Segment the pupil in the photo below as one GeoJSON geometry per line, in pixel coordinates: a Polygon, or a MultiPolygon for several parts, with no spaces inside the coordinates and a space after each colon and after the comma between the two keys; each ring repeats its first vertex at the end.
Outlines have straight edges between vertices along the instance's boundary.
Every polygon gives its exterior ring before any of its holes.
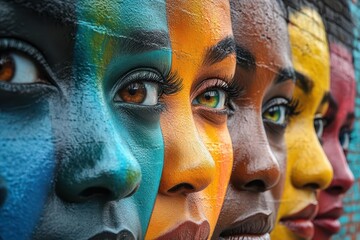
{"type": "Polygon", "coordinates": [[[134,95],[136,95],[138,90],[139,90],[140,86],[139,88],[139,84],[135,83],[136,84],[131,84],[128,89],[128,93],[133,96],[134,95]]]}

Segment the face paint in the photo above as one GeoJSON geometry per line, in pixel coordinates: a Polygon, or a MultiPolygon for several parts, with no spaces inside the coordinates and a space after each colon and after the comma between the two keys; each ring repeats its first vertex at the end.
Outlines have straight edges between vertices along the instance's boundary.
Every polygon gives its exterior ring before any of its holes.
{"type": "Polygon", "coordinates": [[[288,151],[288,155],[285,186],[277,218],[278,222],[274,230],[271,235],[275,239],[288,239],[311,238],[314,231],[313,225],[311,222],[316,213],[317,207],[316,194],[315,190],[324,188],[330,183],[332,176],[332,168],[323,151],[317,136],[314,124],[318,115],[323,116],[327,109],[326,98],[329,88],[330,73],[329,62],[329,52],[324,27],[320,16],[314,9],[304,8],[298,12],[290,16],[289,33],[292,51],[293,61],[294,67],[296,71],[297,79],[294,95],[297,115],[291,118],[285,136],[288,151]]]}
{"type": "Polygon", "coordinates": [[[343,46],[333,43],[330,48],[331,66],[331,85],[329,107],[325,116],[325,125],[323,137],[323,148],[334,170],[334,176],[328,188],[319,192],[318,198],[319,204],[319,211],[314,221],[315,229],[315,234],[313,239],[321,240],[325,239],[329,239],[340,230],[341,225],[338,219],[341,215],[343,211],[342,200],[344,195],[354,183],[354,177],[347,163],[346,158],[350,136],[353,126],[354,121],[355,89],[355,82],[354,69],[351,55],[343,46]]]}
{"type": "Polygon", "coordinates": [[[285,169],[286,150],[284,140],[284,134],[288,116],[290,112],[290,102],[294,86],[294,80],[286,22],[277,3],[269,1],[258,0],[254,1],[231,1],[231,5],[233,29],[237,46],[237,65],[235,79],[243,90],[240,97],[234,101],[234,115],[229,118],[229,131],[233,142],[234,158],[234,165],[224,204],[212,239],[246,238],[251,236],[257,239],[269,239],[269,233],[274,226],[278,205],[281,195],[284,179],[281,174],[285,169]],[[269,13],[265,16],[263,12],[269,13]]]}
{"type": "Polygon", "coordinates": [[[9,194],[2,211],[9,218],[0,217],[0,231],[4,239],[28,239],[41,213],[41,218],[32,237],[36,239],[88,239],[95,236],[100,238],[123,237],[140,239],[144,237],[153,207],[162,170],[164,150],[158,115],[165,108],[159,98],[178,89],[169,78],[171,55],[166,16],[165,2],[156,0],[143,2],[135,1],[90,1],[66,2],[48,1],[43,4],[1,2],[2,7],[1,42],[6,36],[7,42],[2,44],[1,53],[11,55],[18,67],[23,65],[30,69],[37,69],[38,76],[29,79],[37,82],[25,85],[24,76],[16,78],[16,82],[1,82],[0,98],[8,110],[1,113],[0,120],[7,128],[1,130],[1,151],[0,172],[7,183],[9,194]],[[9,96],[18,101],[9,101],[9,96]],[[8,232],[17,234],[9,236],[8,232]]]}
{"type": "Polygon", "coordinates": [[[228,110],[227,103],[231,94],[235,90],[230,82],[235,70],[235,52],[230,20],[229,5],[227,1],[180,1],[172,0],[167,2],[167,8],[171,42],[173,51],[172,70],[183,82],[182,90],[178,94],[164,98],[169,110],[161,116],[161,126],[163,131],[165,144],[165,162],[159,191],[147,234],[146,239],[186,239],[190,238],[205,239],[210,235],[214,228],[224,197],[227,183],[229,179],[232,165],[232,159],[231,142],[226,124],[228,110]]]}

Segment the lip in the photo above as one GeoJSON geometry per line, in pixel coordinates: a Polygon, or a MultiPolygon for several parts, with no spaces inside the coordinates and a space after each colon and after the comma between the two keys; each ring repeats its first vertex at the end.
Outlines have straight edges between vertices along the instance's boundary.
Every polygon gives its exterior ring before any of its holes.
{"type": "Polygon", "coordinates": [[[315,219],[313,220],[315,227],[323,228],[324,229],[328,232],[332,234],[336,234],[340,231],[341,225],[339,221],[338,220],[343,213],[343,208],[341,207],[336,207],[324,213],[317,215],[315,219]]]}
{"type": "Polygon", "coordinates": [[[109,231],[105,231],[101,233],[97,234],[89,239],[90,240],[127,240],[135,240],[135,238],[134,234],[127,230],[122,230],[121,232],[115,233],[109,231]]]}
{"type": "Polygon", "coordinates": [[[295,234],[302,238],[306,239],[310,239],[313,237],[314,233],[314,225],[312,222],[316,215],[318,210],[318,206],[315,204],[309,204],[309,205],[298,212],[284,218],[280,219],[280,223],[287,227],[290,230],[295,234]]]}
{"type": "Polygon", "coordinates": [[[266,212],[259,212],[252,215],[243,217],[234,222],[231,227],[223,231],[220,235],[220,239],[250,239],[267,240],[271,238],[268,233],[272,230],[273,226],[271,219],[272,212],[270,211],[266,212]]]}
{"type": "Polygon", "coordinates": [[[158,240],[165,240],[170,239],[174,240],[199,239],[199,240],[208,238],[210,233],[210,226],[208,221],[205,221],[200,224],[194,222],[188,221],[186,221],[178,226],[174,229],[167,233],[166,233],[158,238],[158,240]]]}

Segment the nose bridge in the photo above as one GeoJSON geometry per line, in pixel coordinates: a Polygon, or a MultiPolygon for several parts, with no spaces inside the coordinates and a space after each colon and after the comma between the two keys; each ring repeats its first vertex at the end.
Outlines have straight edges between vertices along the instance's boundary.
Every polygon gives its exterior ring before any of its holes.
{"type": "Polygon", "coordinates": [[[165,159],[164,168],[160,185],[160,192],[169,195],[174,195],[201,191],[211,183],[215,174],[215,164],[213,159],[197,131],[194,121],[190,118],[181,118],[180,116],[174,121],[179,121],[179,125],[173,122],[171,126],[162,121],[162,126],[165,143],[165,159]],[[175,128],[172,126],[178,126],[175,128]]]}
{"type": "Polygon", "coordinates": [[[262,118],[257,114],[252,114],[252,119],[249,121],[254,123],[253,125],[249,125],[246,129],[241,130],[242,132],[240,142],[233,146],[234,150],[234,164],[233,173],[231,179],[235,187],[239,188],[240,190],[255,191],[264,191],[269,189],[276,185],[280,178],[280,167],[278,162],[270,147],[264,128],[258,126],[263,126],[262,118]]]}
{"type": "Polygon", "coordinates": [[[126,129],[121,129],[121,126],[115,126],[115,122],[102,98],[91,92],[83,92],[70,101],[69,111],[64,113],[67,117],[66,132],[64,135],[64,142],[61,150],[56,187],[57,194],[66,201],[73,202],[80,202],[95,197],[104,198],[111,200],[122,198],[127,196],[133,192],[139,184],[141,176],[140,167],[133,155],[126,141],[126,129]]]}
{"type": "Polygon", "coordinates": [[[290,156],[293,163],[292,177],[291,178],[293,185],[300,188],[323,189],[327,187],[330,183],[333,176],[333,172],[332,167],[323,150],[318,140],[314,130],[310,132],[301,132],[298,136],[296,144],[289,148],[289,150],[296,154],[290,156]]]}

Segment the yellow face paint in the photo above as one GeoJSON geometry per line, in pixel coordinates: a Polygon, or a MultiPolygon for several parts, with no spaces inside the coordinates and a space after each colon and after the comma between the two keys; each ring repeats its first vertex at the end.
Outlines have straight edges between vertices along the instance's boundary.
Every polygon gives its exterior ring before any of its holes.
{"type": "Polygon", "coordinates": [[[289,31],[294,67],[298,74],[298,77],[294,94],[295,101],[298,101],[298,114],[291,119],[285,135],[288,152],[286,179],[284,191],[278,214],[276,227],[271,235],[273,239],[303,239],[311,238],[314,230],[310,220],[316,213],[316,207],[317,203],[315,190],[325,188],[330,182],[332,178],[332,169],[330,164],[324,153],[317,137],[314,125],[314,120],[317,115],[324,115],[327,108],[326,95],[329,90],[330,78],[329,51],[324,26],[320,16],[314,9],[304,8],[290,17],[289,31]]]}
{"type": "Polygon", "coordinates": [[[168,17],[173,54],[172,61],[172,72],[177,74],[183,81],[183,86],[181,91],[175,95],[165,97],[164,101],[167,106],[167,110],[161,117],[161,125],[164,137],[165,147],[165,160],[163,173],[158,195],[146,237],[148,239],[170,239],[175,236],[179,238],[195,237],[202,239],[210,236],[215,226],[224,198],[232,167],[232,150],[231,141],[227,127],[227,118],[224,99],[227,95],[218,85],[230,83],[235,70],[235,51],[220,59],[211,58],[209,54],[211,50],[218,49],[222,41],[228,47],[234,46],[231,27],[229,5],[228,1],[185,1],[169,0],[167,4],[168,17]]]}

